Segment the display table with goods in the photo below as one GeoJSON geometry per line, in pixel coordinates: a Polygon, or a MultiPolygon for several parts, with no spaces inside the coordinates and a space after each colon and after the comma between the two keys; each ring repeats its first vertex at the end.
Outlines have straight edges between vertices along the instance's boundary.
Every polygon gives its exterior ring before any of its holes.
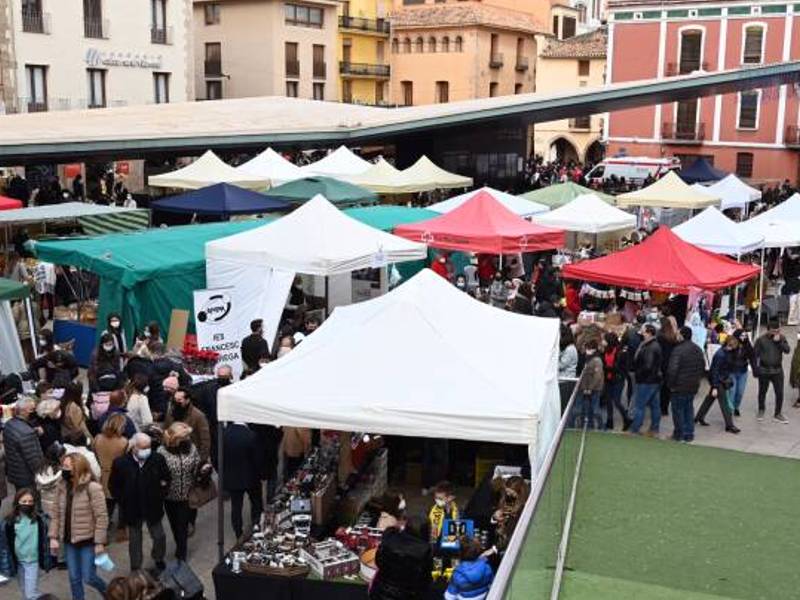
{"type": "Polygon", "coordinates": [[[78,364],[82,367],[89,367],[92,352],[95,348],[97,341],[97,330],[96,325],[98,305],[96,301],[84,301],[79,303],[76,308],[58,307],[54,308],[53,331],[54,341],[58,344],[72,343],[73,353],[78,364]]]}

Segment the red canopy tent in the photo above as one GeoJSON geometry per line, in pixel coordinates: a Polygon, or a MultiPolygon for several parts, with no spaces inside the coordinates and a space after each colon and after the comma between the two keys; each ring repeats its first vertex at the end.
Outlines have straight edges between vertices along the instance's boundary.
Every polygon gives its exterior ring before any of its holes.
{"type": "Polygon", "coordinates": [[[758,275],[760,267],[739,263],[726,257],[709,252],[682,240],[668,228],[663,226],[640,244],[604,257],[565,266],[562,274],[564,278],[595,282],[631,288],[672,293],[687,293],[692,289],[711,291],[731,286],[758,275]]]}
{"type": "Polygon", "coordinates": [[[394,234],[410,240],[424,243],[429,246],[442,249],[468,251],[479,253],[500,254],[543,251],[563,247],[565,242],[565,234],[563,230],[553,229],[528,222],[507,209],[488,193],[483,190],[457,208],[447,213],[429,220],[401,226],[394,228],[394,234]]]}
{"type": "Polygon", "coordinates": [[[0,210],[6,210],[22,208],[23,206],[22,201],[12,198],[4,196],[0,196],[0,210]]]}

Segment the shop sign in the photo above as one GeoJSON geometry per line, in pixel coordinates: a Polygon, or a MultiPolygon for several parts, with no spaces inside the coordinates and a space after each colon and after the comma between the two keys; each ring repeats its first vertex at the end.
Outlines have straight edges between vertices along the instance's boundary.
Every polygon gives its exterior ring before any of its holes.
{"type": "Polygon", "coordinates": [[[143,53],[120,51],[102,51],[96,48],[90,48],[86,50],[85,61],[86,65],[92,68],[105,67],[120,67],[150,69],[158,69],[162,67],[163,59],[162,55],[150,55],[143,53]]]}

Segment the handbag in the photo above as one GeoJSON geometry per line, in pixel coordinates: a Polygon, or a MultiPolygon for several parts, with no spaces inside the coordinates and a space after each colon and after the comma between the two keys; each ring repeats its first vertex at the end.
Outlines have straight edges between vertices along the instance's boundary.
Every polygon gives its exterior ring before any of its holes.
{"type": "Polygon", "coordinates": [[[188,494],[188,504],[191,509],[198,509],[217,498],[218,494],[217,486],[213,479],[209,478],[204,482],[195,481],[188,494]]]}

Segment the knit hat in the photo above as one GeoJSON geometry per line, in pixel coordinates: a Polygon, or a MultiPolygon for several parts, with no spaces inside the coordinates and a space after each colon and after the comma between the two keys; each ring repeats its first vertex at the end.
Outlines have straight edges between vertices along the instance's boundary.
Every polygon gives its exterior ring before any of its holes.
{"type": "Polygon", "coordinates": [[[165,390],[172,391],[176,391],[179,387],[179,383],[177,377],[173,376],[169,376],[163,380],[162,386],[165,390]]]}

